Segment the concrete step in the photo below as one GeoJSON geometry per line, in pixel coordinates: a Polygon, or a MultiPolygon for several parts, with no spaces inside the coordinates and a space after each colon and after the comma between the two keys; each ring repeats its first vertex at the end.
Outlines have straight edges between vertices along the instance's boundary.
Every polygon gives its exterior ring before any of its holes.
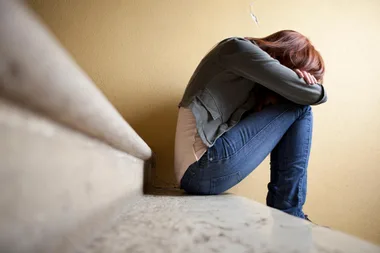
{"type": "Polygon", "coordinates": [[[170,252],[217,252],[292,253],[297,252],[304,253],[309,252],[380,253],[380,248],[369,243],[337,231],[315,225],[309,222],[291,216],[242,197],[231,195],[222,195],[218,196],[145,196],[123,213],[113,227],[90,243],[86,248],[78,251],[82,253],[100,253],[149,252],[163,253],[170,252]]]}
{"type": "Polygon", "coordinates": [[[33,12],[28,9],[23,1],[0,1],[0,183],[2,191],[0,191],[0,252],[50,252],[71,252],[85,243],[111,224],[127,203],[132,204],[135,198],[142,195],[144,174],[152,156],[152,150],[131,127],[69,55],[33,12]]]}
{"type": "Polygon", "coordinates": [[[109,226],[126,205],[134,202],[135,198],[143,194],[144,161],[113,148],[106,144],[94,138],[73,130],[5,100],[0,98],[0,252],[24,252],[33,253],[70,252],[87,242],[105,228],[109,226]]]}

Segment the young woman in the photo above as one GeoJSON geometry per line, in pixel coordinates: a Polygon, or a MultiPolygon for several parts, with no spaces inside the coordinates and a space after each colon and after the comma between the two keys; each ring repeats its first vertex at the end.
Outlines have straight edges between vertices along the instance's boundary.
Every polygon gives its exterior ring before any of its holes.
{"type": "Polygon", "coordinates": [[[175,173],[181,188],[191,194],[220,194],[237,184],[248,175],[270,154],[271,174],[268,186],[267,205],[298,217],[305,218],[302,208],[306,200],[307,172],[312,136],[313,117],[310,105],[317,105],[325,102],[328,98],[322,85],[324,70],[323,59],[306,37],[295,31],[283,30],[264,38],[231,38],[223,40],[208,53],[200,63],[189,82],[179,107],[175,146],[175,173]]]}

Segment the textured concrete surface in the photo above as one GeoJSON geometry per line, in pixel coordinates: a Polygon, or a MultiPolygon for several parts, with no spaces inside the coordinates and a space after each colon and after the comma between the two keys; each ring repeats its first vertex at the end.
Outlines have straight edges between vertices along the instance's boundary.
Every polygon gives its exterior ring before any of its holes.
{"type": "Polygon", "coordinates": [[[310,252],[331,253],[380,253],[380,248],[376,246],[353,237],[322,227],[316,226],[311,223],[285,214],[244,198],[231,195],[223,195],[219,196],[144,196],[136,204],[121,215],[114,227],[95,239],[89,246],[79,252],[84,253],[98,253],[145,252],[247,252],[255,253],[306,253],[310,252]]]}
{"type": "MultiPolygon", "coordinates": [[[[281,28],[293,28],[305,34],[322,54],[327,67],[325,84],[331,99],[325,105],[316,107],[314,111],[315,119],[312,154],[309,166],[308,200],[305,209],[318,222],[370,240],[380,245],[380,196],[379,191],[380,165],[380,104],[380,73],[379,68],[380,50],[375,50],[380,44],[380,4],[380,0],[347,1],[339,0],[311,1],[306,0],[120,0],[26,0],[103,92],[120,112],[157,154],[157,169],[153,172],[154,184],[158,187],[172,187],[177,186],[173,171],[174,136],[178,111],[177,105],[183,94],[189,80],[200,60],[218,41],[231,36],[246,36],[259,37],[268,35],[281,28]],[[253,23],[248,11],[251,1],[261,27],[253,23]],[[319,13],[317,19],[311,13],[319,13]]],[[[236,194],[265,203],[269,173],[269,162],[267,159],[248,177],[232,190],[236,194]]]]}
{"type": "Polygon", "coordinates": [[[142,196],[144,161],[112,148],[108,145],[56,123],[15,105],[0,98],[0,253],[21,252],[35,253],[70,252],[94,236],[103,228],[107,227],[128,203],[133,203],[134,198],[142,196]]]}
{"type": "Polygon", "coordinates": [[[8,1],[0,0],[0,85],[1,95],[17,101],[45,115],[70,127],[97,138],[123,151],[146,161],[151,158],[152,152],[148,146],[123,118],[93,83],[90,78],[86,75],[35,16],[19,1],[8,1]]]}

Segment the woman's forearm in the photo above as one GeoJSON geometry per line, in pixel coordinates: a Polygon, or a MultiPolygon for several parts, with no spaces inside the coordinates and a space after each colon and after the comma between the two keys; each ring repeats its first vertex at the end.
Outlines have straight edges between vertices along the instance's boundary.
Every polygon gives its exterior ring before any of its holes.
{"type": "Polygon", "coordinates": [[[295,103],[305,105],[312,105],[324,103],[327,99],[326,93],[322,85],[317,84],[313,85],[309,85],[292,70],[282,65],[276,60],[271,57],[264,51],[250,41],[239,38],[235,38],[225,43],[221,48],[219,52],[219,61],[222,66],[230,70],[236,74],[256,82],[295,103]]]}

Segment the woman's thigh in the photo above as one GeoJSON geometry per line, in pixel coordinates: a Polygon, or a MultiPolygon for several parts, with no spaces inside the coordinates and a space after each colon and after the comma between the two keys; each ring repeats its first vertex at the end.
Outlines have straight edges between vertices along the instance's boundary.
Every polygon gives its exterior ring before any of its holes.
{"type": "Polygon", "coordinates": [[[257,167],[274,148],[292,124],[304,113],[311,108],[308,106],[303,106],[290,103],[276,105],[270,106],[259,112],[249,114],[234,127],[219,138],[216,142],[199,161],[190,166],[186,172],[181,182],[181,188],[190,193],[195,194],[218,194],[224,192],[238,183],[257,167]]]}

